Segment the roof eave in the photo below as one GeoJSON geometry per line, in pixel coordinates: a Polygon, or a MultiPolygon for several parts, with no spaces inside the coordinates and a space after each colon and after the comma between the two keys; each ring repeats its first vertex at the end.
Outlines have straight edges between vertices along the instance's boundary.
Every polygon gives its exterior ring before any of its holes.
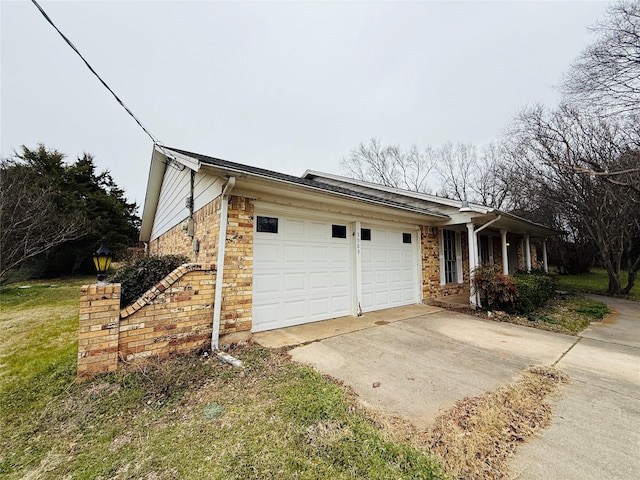
{"type": "Polygon", "coordinates": [[[274,178],[266,175],[261,175],[254,172],[249,172],[239,169],[235,169],[227,167],[221,167],[214,165],[205,163],[203,164],[208,168],[213,170],[224,176],[238,175],[258,178],[272,182],[283,183],[298,188],[311,190],[315,192],[332,195],[373,205],[402,210],[422,215],[440,219],[447,219],[447,215],[437,213],[426,210],[412,208],[408,206],[395,205],[384,201],[376,201],[372,199],[366,199],[358,196],[324,189],[310,185],[301,184],[283,179],[274,178]]]}
{"type": "Polygon", "coordinates": [[[159,201],[160,192],[166,167],[166,156],[154,146],[152,154],[151,162],[148,179],[139,238],[141,242],[148,242],[150,239],[156,212],[159,201]]]}

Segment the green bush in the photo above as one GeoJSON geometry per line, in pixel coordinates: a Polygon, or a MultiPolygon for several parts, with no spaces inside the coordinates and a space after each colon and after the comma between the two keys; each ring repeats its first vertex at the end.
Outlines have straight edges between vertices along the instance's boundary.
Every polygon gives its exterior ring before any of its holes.
{"type": "Polygon", "coordinates": [[[120,268],[114,275],[109,278],[109,283],[121,283],[121,306],[127,306],[134,302],[148,290],[160,281],[175,269],[188,261],[187,257],[179,255],[165,255],[163,256],[148,256],[139,258],[128,264],[120,268]]]}
{"type": "Polygon", "coordinates": [[[518,290],[510,277],[503,274],[500,266],[494,265],[484,265],[477,268],[474,275],[474,286],[480,297],[482,304],[487,310],[498,309],[509,310],[513,308],[518,294],[518,290]]]}
{"type": "Polygon", "coordinates": [[[514,283],[517,288],[518,294],[514,307],[515,311],[519,313],[529,313],[543,306],[549,299],[553,298],[555,291],[555,285],[553,280],[549,275],[538,274],[516,273],[514,276],[514,283]]]}

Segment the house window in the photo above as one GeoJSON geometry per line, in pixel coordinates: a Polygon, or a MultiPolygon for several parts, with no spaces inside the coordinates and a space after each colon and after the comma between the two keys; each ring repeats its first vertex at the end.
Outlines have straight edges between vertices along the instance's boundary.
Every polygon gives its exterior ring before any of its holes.
{"type": "Polygon", "coordinates": [[[458,281],[457,276],[457,270],[456,239],[455,232],[450,230],[443,230],[443,257],[444,279],[445,283],[454,283],[458,281]]]}
{"type": "Polygon", "coordinates": [[[484,265],[490,264],[490,252],[489,237],[485,235],[481,235],[479,238],[480,242],[479,247],[480,253],[480,263],[484,265]]]}
{"type": "Polygon", "coordinates": [[[403,233],[403,243],[406,244],[411,244],[412,242],[412,237],[411,233],[403,233]]]}
{"type": "Polygon", "coordinates": [[[278,218],[273,217],[269,217],[257,216],[256,225],[257,232],[274,233],[278,234],[278,218]]]}
{"type": "Polygon", "coordinates": [[[346,238],[346,226],[344,225],[334,225],[336,224],[332,225],[332,237],[335,238],[346,238]]]}
{"type": "Polygon", "coordinates": [[[361,231],[361,240],[371,241],[371,229],[367,228],[362,228],[361,231]]]}

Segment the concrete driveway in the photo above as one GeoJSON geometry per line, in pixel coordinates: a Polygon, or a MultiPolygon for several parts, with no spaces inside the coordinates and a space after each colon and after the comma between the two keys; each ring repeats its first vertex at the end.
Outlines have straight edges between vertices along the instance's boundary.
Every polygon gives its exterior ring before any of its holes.
{"type": "Polygon", "coordinates": [[[593,296],[597,300],[607,303],[613,312],[603,323],[593,325],[582,333],[578,343],[558,361],[557,367],[569,374],[572,380],[554,406],[552,423],[539,437],[521,447],[512,463],[513,470],[520,473],[518,479],[525,480],[552,478],[574,480],[589,478],[614,479],[640,479],[640,304],[612,298],[593,296]]]}
{"type": "Polygon", "coordinates": [[[521,479],[638,478],[640,451],[640,308],[635,303],[611,300],[617,314],[606,322],[586,330],[581,337],[566,336],[505,323],[489,321],[458,313],[432,309],[425,314],[395,321],[388,324],[336,336],[295,348],[290,353],[295,361],[308,364],[350,385],[366,405],[409,419],[419,428],[427,428],[439,412],[447,409],[464,396],[475,396],[518,378],[523,370],[531,365],[556,365],[572,377],[571,384],[563,388],[563,395],[557,402],[551,426],[542,435],[520,449],[513,464],[521,479]]]}

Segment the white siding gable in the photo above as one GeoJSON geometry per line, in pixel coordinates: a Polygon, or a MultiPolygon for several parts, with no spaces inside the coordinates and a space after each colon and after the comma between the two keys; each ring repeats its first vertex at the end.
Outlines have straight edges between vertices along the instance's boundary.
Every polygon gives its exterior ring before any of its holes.
{"type": "MultiPolygon", "coordinates": [[[[167,167],[164,175],[153,227],[151,234],[152,241],[189,217],[189,210],[186,203],[186,199],[190,194],[191,169],[185,167],[180,170],[174,163],[167,167]]],[[[222,180],[201,170],[195,174],[194,183],[194,211],[200,209],[221,194],[222,180]]]]}

